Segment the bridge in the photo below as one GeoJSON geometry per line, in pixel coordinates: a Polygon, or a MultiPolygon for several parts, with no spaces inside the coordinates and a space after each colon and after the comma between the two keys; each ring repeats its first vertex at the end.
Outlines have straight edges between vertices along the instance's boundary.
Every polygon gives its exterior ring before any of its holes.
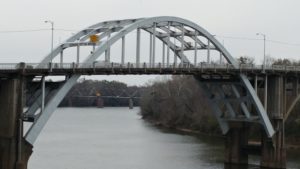
{"type": "Polygon", "coordinates": [[[261,159],[261,166],[273,168],[286,168],[286,157],[284,137],[284,123],[299,99],[299,67],[274,65],[265,67],[252,65],[241,65],[234,58],[209,32],[193,22],[178,17],[154,17],[152,18],[145,18],[109,21],[101,22],[86,28],[78,32],[59,45],[39,63],[32,63],[0,64],[0,75],[1,79],[0,88],[1,97],[0,102],[0,168],[11,169],[25,169],[33,148],[34,142],[61,101],[81,75],[123,75],[134,74],[138,75],[151,74],[172,74],[193,75],[205,93],[223,134],[226,136],[225,145],[225,163],[238,164],[248,164],[248,156],[252,153],[246,149],[252,146],[248,144],[248,131],[250,126],[259,125],[263,130],[259,152],[261,159]],[[126,37],[135,33],[134,55],[126,56],[126,37]],[[65,51],[75,48],[74,61],[70,63],[64,63],[65,51]],[[24,134],[23,124],[30,116],[32,124],[29,130],[24,134]],[[63,76],[65,80],[57,81],[47,81],[48,76],[63,76]],[[25,95],[30,95],[31,103],[28,107],[24,109],[25,95]],[[113,46],[119,42],[119,47],[113,51],[118,50],[119,55],[111,55],[113,46]],[[294,100],[291,105],[286,105],[288,91],[294,95],[288,98],[294,100]],[[93,48],[84,55],[81,49],[87,46],[93,48]],[[144,33],[148,36],[146,44],[141,38],[144,33]],[[259,89],[265,94],[260,98],[257,93],[259,89]],[[218,61],[212,61],[213,57],[218,57],[218,61]],[[55,60],[59,60],[56,64],[55,60]]]}
{"type": "MultiPolygon", "coordinates": [[[[86,95],[74,96],[69,99],[71,100],[68,100],[69,104],[68,106],[72,106],[73,99],[80,100],[80,101],[85,100],[87,101],[88,100],[91,102],[95,103],[98,108],[102,108],[105,106],[104,101],[104,99],[110,99],[119,100],[121,99],[128,100],[128,105],[129,109],[133,109],[134,105],[134,99],[138,99],[142,98],[139,96],[135,96],[139,93],[138,90],[137,90],[130,94],[124,90],[119,94],[117,95],[101,95],[100,92],[97,92],[96,95],[86,95]]],[[[89,104],[92,105],[92,103],[89,104]]]]}

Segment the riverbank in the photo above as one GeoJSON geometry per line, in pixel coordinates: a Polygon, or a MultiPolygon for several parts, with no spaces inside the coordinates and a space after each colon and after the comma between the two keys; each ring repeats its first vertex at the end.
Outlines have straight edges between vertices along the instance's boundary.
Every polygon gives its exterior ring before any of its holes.
{"type": "MultiPolygon", "coordinates": [[[[151,121],[158,126],[161,126],[172,129],[185,132],[198,134],[199,133],[210,135],[215,135],[219,136],[222,135],[219,125],[210,106],[202,88],[201,89],[193,77],[194,76],[173,76],[171,80],[165,81],[157,81],[144,92],[140,101],[141,109],[141,114],[144,119],[151,121]]],[[[288,149],[300,149],[300,113],[291,113],[291,114],[285,123],[285,140],[288,149]]],[[[261,125],[255,124],[249,128],[249,140],[260,142],[261,134],[261,125]]],[[[226,108],[222,103],[218,107],[224,111],[224,116],[226,116],[226,108]]],[[[300,104],[295,107],[295,112],[300,112],[300,104]]],[[[237,106],[237,111],[239,111],[237,106]]]]}
{"type": "MultiPolygon", "coordinates": [[[[160,129],[182,134],[196,136],[200,135],[203,136],[207,136],[219,139],[225,139],[225,136],[216,134],[212,134],[207,132],[203,132],[196,130],[185,128],[170,126],[164,124],[158,121],[153,120],[148,118],[149,119],[142,118],[143,120],[160,129]]],[[[300,150],[300,142],[295,140],[291,140],[291,138],[286,138],[286,149],[289,150],[300,150]]],[[[260,141],[255,139],[252,139],[248,141],[248,144],[255,145],[260,145],[260,141]]]]}
{"type": "Polygon", "coordinates": [[[162,129],[172,131],[177,133],[181,133],[189,135],[196,135],[194,136],[200,135],[213,137],[218,138],[224,138],[224,136],[210,133],[203,132],[196,130],[185,128],[170,126],[164,124],[160,122],[156,121],[152,119],[146,119],[142,118],[143,120],[160,129],[162,129]]]}

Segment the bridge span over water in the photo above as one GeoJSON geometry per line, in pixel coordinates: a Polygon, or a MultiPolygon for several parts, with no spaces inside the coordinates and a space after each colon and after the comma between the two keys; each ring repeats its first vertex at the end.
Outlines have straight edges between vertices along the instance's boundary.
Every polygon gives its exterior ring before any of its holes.
{"type": "Polygon", "coordinates": [[[240,65],[228,51],[207,31],[193,22],[178,17],[155,17],[151,18],[145,18],[109,21],[97,23],[78,32],[59,45],[39,63],[30,63],[0,64],[0,92],[2,96],[0,100],[0,156],[0,167],[10,169],[18,168],[22,169],[27,167],[27,162],[30,156],[33,144],[51,116],[63,98],[82,75],[122,75],[172,74],[193,75],[207,96],[211,107],[223,133],[226,137],[225,143],[226,147],[225,158],[225,163],[247,164],[249,153],[248,134],[249,126],[259,124],[263,130],[261,144],[258,152],[261,156],[261,165],[266,167],[285,168],[284,122],[299,99],[299,67],[274,65],[266,67],[251,65],[240,65]],[[135,33],[134,55],[126,56],[126,37],[135,33]],[[73,63],[64,63],[64,52],[72,47],[76,50],[73,63]],[[29,118],[34,120],[28,132],[23,134],[23,123],[29,118]],[[51,82],[44,80],[48,76],[65,76],[64,80],[59,82],[51,82]],[[33,101],[24,112],[24,97],[27,93],[33,101]],[[119,55],[111,55],[113,46],[119,43],[119,47],[113,50],[119,50],[119,55]],[[83,55],[81,49],[89,45],[93,50],[83,55]],[[290,106],[286,104],[287,94],[293,94],[288,98],[294,100],[290,106]],[[147,43],[141,39],[144,33],[148,34],[147,43]],[[264,91],[262,97],[257,96],[258,89],[264,91]],[[218,61],[212,61],[212,57],[219,57],[218,61]],[[60,60],[56,64],[55,60],[60,60]]]}

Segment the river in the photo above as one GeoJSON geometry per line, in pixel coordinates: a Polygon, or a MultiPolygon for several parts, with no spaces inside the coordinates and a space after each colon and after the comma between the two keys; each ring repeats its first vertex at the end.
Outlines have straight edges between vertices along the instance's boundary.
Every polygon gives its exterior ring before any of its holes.
{"type": "MultiPolygon", "coordinates": [[[[193,136],[176,133],[159,129],[142,120],[138,113],[140,108],[135,108],[131,110],[127,108],[105,108],[101,109],[95,108],[58,108],[40,135],[34,146],[34,152],[31,157],[29,163],[29,169],[223,169],[223,148],[222,139],[215,138],[204,136],[193,136]]],[[[300,168],[300,151],[287,154],[293,158],[289,158],[288,167],[293,169],[300,168]]],[[[257,159],[253,158],[249,161],[253,163],[257,163],[257,159]]],[[[248,167],[252,169],[257,167],[248,167]]]]}

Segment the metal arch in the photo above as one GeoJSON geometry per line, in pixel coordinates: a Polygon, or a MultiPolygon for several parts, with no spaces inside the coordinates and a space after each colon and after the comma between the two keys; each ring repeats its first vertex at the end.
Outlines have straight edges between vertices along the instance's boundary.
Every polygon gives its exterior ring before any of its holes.
{"type": "MultiPolygon", "coordinates": [[[[190,38],[195,41],[196,41],[197,45],[199,45],[200,46],[196,49],[199,50],[203,50],[203,49],[207,50],[208,48],[208,46],[203,43],[199,38],[195,37],[196,35],[198,36],[202,36],[200,33],[199,35],[195,29],[194,31],[196,32],[192,32],[184,28],[184,35],[190,38]]],[[[159,35],[157,36],[164,38],[168,36],[168,34],[172,35],[170,37],[174,36],[173,37],[180,41],[181,40],[177,38],[181,36],[181,33],[177,33],[177,35],[174,31],[174,35],[173,32],[173,31],[164,26],[160,26],[162,27],[157,27],[163,30],[168,33],[157,34],[159,35]]],[[[191,46],[191,48],[185,40],[185,44],[184,44],[186,48],[183,50],[193,50],[195,49],[194,46],[191,46]]],[[[210,50],[216,50],[216,48],[210,48],[210,50]]],[[[179,29],[178,26],[174,26],[178,29],[179,29]]],[[[220,50],[219,52],[221,52],[220,50]]]]}
{"type": "MultiPolygon", "coordinates": [[[[187,58],[183,53],[177,51],[181,51],[178,49],[176,49],[176,45],[170,40],[167,38],[162,38],[158,36],[160,35],[156,34],[156,36],[155,34],[156,38],[160,39],[163,43],[169,46],[170,48],[177,56],[178,57],[181,59],[183,63],[188,63],[190,62],[187,58]]],[[[152,34],[153,34],[153,31],[150,29],[142,29],[144,30],[152,34]]],[[[180,39],[175,38],[178,40],[180,39]]]]}
{"type": "MultiPolygon", "coordinates": [[[[204,29],[198,25],[190,21],[180,18],[176,17],[165,16],[161,17],[156,17],[143,19],[139,19],[134,22],[133,23],[128,25],[121,30],[116,34],[109,39],[107,40],[106,44],[109,44],[109,46],[113,44],[124,36],[136,29],[140,27],[152,25],[155,23],[166,22],[175,22],[179,24],[183,24],[184,25],[192,28],[198,31],[199,32],[211,42],[217,49],[223,53],[223,55],[228,62],[229,63],[235,65],[236,67],[238,66],[236,61],[235,60],[229,53],[213,36],[204,29]]],[[[95,51],[94,53],[87,58],[84,62],[88,64],[90,64],[95,60],[105,51],[107,46],[105,45],[100,45],[95,51]]]]}
{"type": "Polygon", "coordinates": [[[73,35],[69,38],[62,44],[61,44],[54,49],[52,53],[50,53],[44,57],[44,58],[37,67],[40,67],[48,63],[57,56],[60,52],[64,50],[64,49],[62,46],[63,44],[68,43],[76,42],[78,39],[85,38],[82,40],[86,40],[86,36],[87,36],[93,32],[96,32],[101,30],[101,28],[106,28],[106,30],[110,30],[115,27],[122,25],[125,26],[138,20],[140,19],[129,19],[125,20],[122,20],[106,21],[95,24],[88,27],[84,29],[79,31],[75,34],[73,35]]]}
{"type": "MultiPolygon", "coordinates": [[[[198,34],[196,29],[194,33],[192,33],[186,29],[184,27],[184,32],[185,36],[187,36],[191,38],[197,42],[200,46],[204,47],[208,46],[204,44],[199,38],[195,37],[196,33],[198,36],[202,36],[201,32],[199,33],[198,34]]],[[[178,29],[181,29],[177,27],[179,26],[174,26],[178,29]]]]}
{"type": "MultiPolygon", "coordinates": [[[[80,41],[84,41],[88,39],[90,35],[95,34],[102,33],[100,32],[107,33],[111,33],[119,31],[124,27],[119,26],[121,27],[106,28],[101,28],[103,27],[96,29],[94,29],[94,30],[90,32],[86,35],[82,37],[81,37],[80,41]]],[[[99,37],[99,39],[102,39],[102,37],[99,37]]]]}
{"type": "MultiPolygon", "coordinates": [[[[178,17],[163,16],[161,17],[157,17],[141,19],[137,19],[118,21],[101,22],[97,24],[91,26],[85,29],[80,31],[65,41],[68,42],[74,42],[82,37],[87,35],[91,32],[102,27],[109,25],[110,28],[117,26],[121,23],[125,26],[115,34],[108,39],[105,43],[100,43],[100,44],[93,53],[90,54],[84,61],[85,64],[90,65],[109,47],[117,41],[121,39],[126,35],[134,30],[148,25],[153,26],[154,23],[173,23],[173,27],[175,25],[174,23],[178,23],[178,26],[182,25],[187,26],[195,30],[208,39],[224,56],[228,63],[232,64],[235,67],[239,67],[236,61],[224,47],[208,32],[204,29],[198,25],[192,22],[178,17]]],[[[37,137],[61,101],[74,84],[76,83],[80,76],[81,75],[72,75],[66,82],[51,99],[47,104],[43,112],[31,127],[27,133],[25,137],[28,142],[32,144],[34,143],[37,137]]],[[[268,135],[270,137],[274,134],[274,130],[262,105],[249,81],[245,75],[241,74],[240,78],[246,87],[250,95],[254,102],[262,120],[262,122],[268,135]]],[[[62,46],[58,46],[55,50],[44,58],[40,64],[41,65],[49,62],[64,49],[62,46]]]]}
{"type": "MultiPolygon", "coordinates": [[[[127,34],[128,33],[139,27],[153,25],[153,23],[166,22],[171,22],[178,23],[178,25],[183,24],[192,28],[199,32],[210,41],[215,45],[218,50],[223,53],[223,55],[228,62],[234,65],[236,65],[236,61],[235,60],[229,53],[215,38],[204,29],[198,25],[190,21],[181,18],[175,17],[166,16],[162,17],[145,18],[139,19],[131,19],[125,20],[111,21],[101,22],[91,26],[78,32],[77,33],[66,40],[66,43],[70,42],[74,42],[79,39],[83,36],[85,36],[84,40],[85,40],[87,35],[93,32],[95,32],[101,28],[110,28],[115,27],[120,25],[124,26],[124,28],[120,30],[119,29],[118,35],[110,38],[107,43],[111,45],[116,41],[127,34]]],[[[52,53],[48,54],[41,62],[41,63],[38,67],[42,65],[43,64],[48,63],[60,53],[64,48],[62,48],[60,44],[59,46],[54,49],[52,53]]],[[[95,51],[95,53],[101,53],[106,50],[101,49],[100,52],[95,51]]],[[[85,61],[90,62],[90,58],[85,61]]],[[[199,45],[204,45],[202,44],[198,41],[199,45]]],[[[92,58],[93,58],[98,55],[95,54],[92,58]]],[[[171,26],[175,26],[177,25],[173,25],[171,26]]]]}
{"type": "Polygon", "coordinates": [[[88,27],[89,28],[94,28],[92,29],[98,28],[103,26],[107,26],[111,25],[115,24],[113,25],[120,24],[129,24],[141,19],[145,19],[143,18],[134,18],[136,19],[131,19],[117,20],[113,20],[101,22],[95,24],[88,27]]]}

